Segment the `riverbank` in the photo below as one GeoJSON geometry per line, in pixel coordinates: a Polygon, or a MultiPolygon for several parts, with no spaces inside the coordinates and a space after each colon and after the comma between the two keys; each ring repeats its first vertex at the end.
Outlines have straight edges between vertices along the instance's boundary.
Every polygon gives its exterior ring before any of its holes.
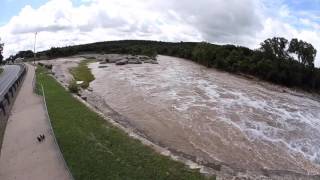
{"type": "Polygon", "coordinates": [[[64,88],[42,69],[37,69],[37,82],[42,83],[45,89],[48,108],[49,113],[55,133],[57,139],[65,159],[75,179],[134,179],[152,179],[156,177],[159,179],[207,179],[197,171],[199,170],[190,170],[184,165],[158,154],[149,148],[143,145],[139,142],[130,138],[123,132],[106,121],[97,114],[93,112],[80,102],[74,98],[64,88]]]}

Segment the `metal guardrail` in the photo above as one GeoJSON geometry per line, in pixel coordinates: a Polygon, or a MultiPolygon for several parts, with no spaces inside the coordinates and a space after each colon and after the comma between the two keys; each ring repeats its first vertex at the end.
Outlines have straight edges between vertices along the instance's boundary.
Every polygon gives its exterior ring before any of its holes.
{"type": "Polygon", "coordinates": [[[25,64],[16,64],[20,66],[20,70],[18,74],[11,82],[9,86],[7,86],[7,87],[0,96],[0,112],[1,110],[6,117],[6,115],[8,112],[6,112],[6,105],[10,105],[13,103],[9,101],[14,97],[14,93],[17,92],[18,89],[23,81],[23,79],[27,71],[27,68],[25,64]]]}
{"type": "Polygon", "coordinates": [[[0,155],[2,146],[3,138],[9,115],[10,110],[17,95],[23,81],[27,71],[27,66],[26,66],[23,64],[17,64],[21,67],[18,73],[15,78],[13,78],[7,87],[1,92],[0,101],[0,155]]]}

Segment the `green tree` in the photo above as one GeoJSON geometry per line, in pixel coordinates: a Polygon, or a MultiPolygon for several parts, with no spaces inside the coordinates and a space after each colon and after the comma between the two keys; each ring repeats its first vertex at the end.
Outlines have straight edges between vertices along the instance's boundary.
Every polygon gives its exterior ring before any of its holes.
{"type": "Polygon", "coordinates": [[[300,47],[299,49],[299,43],[298,39],[294,38],[295,39],[292,39],[289,45],[289,49],[287,50],[291,53],[294,53],[298,55],[298,61],[301,62],[301,57],[299,53],[300,49],[299,51],[300,47]]]}
{"type": "MultiPolygon", "coordinates": [[[[157,51],[153,49],[149,48],[146,48],[142,50],[141,54],[148,56],[153,59],[155,59],[157,55],[157,51]]],[[[136,53],[139,54],[141,53],[136,53]]]]}
{"type": "Polygon", "coordinates": [[[311,67],[314,67],[314,61],[316,56],[317,50],[310,44],[303,41],[299,41],[301,45],[300,44],[301,51],[300,49],[301,56],[301,60],[304,65],[307,65],[311,67]]]}
{"type": "Polygon", "coordinates": [[[297,54],[298,58],[298,61],[305,65],[307,65],[311,67],[314,67],[314,62],[316,55],[317,51],[313,46],[313,45],[302,40],[298,41],[298,39],[292,39],[290,43],[288,51],[292,53],[293,53],[297,54]]]}
{"type": "Polygon", "coordinates": [[[198,63],[206,66],[209,67],[211,66],[211,61],[214,55],[213,56],[213,52],[210,43],[204,42],[200,42],[202,43],[198,43],[196,47],[193,49],[192,54],[192,59],[198,62],[198,63]]]}
{"type": "MultiPolygon", "coordinates": [[[[3,51],[4,43],[0,43],[0,66],[3,62],[3,54],[2,56],[3,51]]],[[[1,38],[0,40],[1,42],[1,38]]]]}
{"type": "Polygon", "coordinates": [[[271,39],[270,38],[261,43],[261,47],[260,50],[265,53],[266,57],[266,58],[273,59],[282,59],[280,60],[288,59],[288,54],[286,50],[287,44],[288,44],[288,40],[284,38],[280,37],[275,37],[271,39]]]}
{"type": "Polygon", "coordinates": [[[228,63],[229,65],[228,70],[233,71],[237,71],[239,67],[239,64],[236,62],[241,61],[246,61],[242,59],[244,58],[242,52],[238,50],[234,50],[236,49],[232,50],[228,57],[227,58],[228,63]]]}

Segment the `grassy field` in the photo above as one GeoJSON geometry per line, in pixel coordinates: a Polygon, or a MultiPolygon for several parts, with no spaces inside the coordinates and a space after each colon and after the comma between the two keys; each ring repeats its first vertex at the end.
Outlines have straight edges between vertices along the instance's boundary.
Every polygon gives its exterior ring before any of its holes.
{"type": "Polygon", "coordinates": [[[71,74],[72,74],[76,81],[83,81],[83,84],[81,86],[82,88],[86,88],[90,85],[88,84],[95,79],[91,71],[88,67],[88,63],[92,62],[92,60],[85,60],[81,62],[80,63],[77,67],[70,69],[71,74]]]}
{"type": "Polygon", "coordinates": [[[37,84],[41,83],[44,87],[49,113],[55,134],[66,161],[72,173],[77,180],[125,180],[134,179],[141,180],[145,179],[150,180],[162,179],[169,180],[178,180],[187,179],[189,180],[210,179],[200,174],[197,170],[191,170],[181,163],[172,160],[155,152],[150,148],[131,138],[126,134],[106,121],[101,117],[89,109],[83,104],[74,98],[62,87],[58,83],[55,79],[45,73],[44,69],[38,67],[37,74],[37,84]]]}
{"type": "Polygon", "coordinates": [[[0,75],[3,71],[3,68],[0,67],[0,75]]]}

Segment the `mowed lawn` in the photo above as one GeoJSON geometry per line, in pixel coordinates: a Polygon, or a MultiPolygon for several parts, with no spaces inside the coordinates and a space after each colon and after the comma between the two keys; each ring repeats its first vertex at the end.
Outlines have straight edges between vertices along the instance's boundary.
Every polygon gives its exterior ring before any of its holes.
{"type": "Polygon", "coordinates": [[[71,94],[58,84],[55,79],[48,75],[42,68],[37,68],[37,84],[43,84],[45,92],[49,113],[57,140],[67,163],[72,173],[76,180],[127,180],[131,179],[142,180],[144,179],[149,180],[163,179],[170,180],[179,180],[186,179],[190,180],[207,179],[215,179],[214,177],[208,178],[200,174],[198,170],[191,170],[181,163],[172,160],[155,152],[150,148],[142,144],[138,141],[130,138],[123,132],[109,123],[97,114],[90,110],[83,104],[71,96],[71,94]]]}

